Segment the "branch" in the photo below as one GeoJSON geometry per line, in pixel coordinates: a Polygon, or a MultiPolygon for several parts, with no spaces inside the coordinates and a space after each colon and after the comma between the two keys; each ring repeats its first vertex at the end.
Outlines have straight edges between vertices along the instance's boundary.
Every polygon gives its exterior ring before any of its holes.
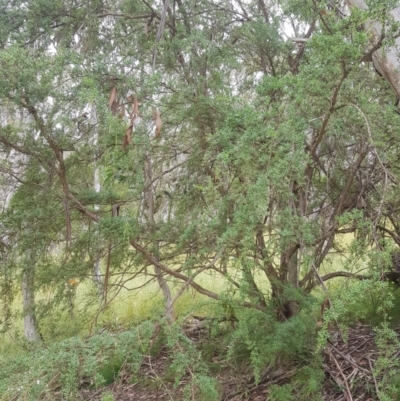
{"type": "MultiPolygon", "coordinates": [[[[189,287],[193,281],[195,277],[204,271],[213,267],[217,261],[220,256],[221,252],[218,252],[210,264],[204,266],[198,270],[188,279],[175,296],[172,300],[170,305],[168,307],[169,311],[173,312],[172,311],[173,306],[177,299],[181,296],[185,289],[189,287]]],[[[166,314],[168,315],[168,310],[166,314]]]]}
{"type": "Polygon", "coordinates": [[[349,74],[349,71],[343,67],[342,75],[340,80],[338,84],[334,89],[333,93],[330,100],[330,107],[324,119],[320,130],[316,138],[314,138],[311,147],[310,153],[313,159],[316,159],[316,151],[324,136],[327,129],[328,124],[331,118],[335,111],[335,107],[338,99],[339,93],[344,82],[349,74]]]}
{"type": "MultiPolygon", "coordinates": [[[[213,292],[206,289],[195,282],[189,277],[181,273],[171,269],[166,266],[159,261],[143,247],[133,239],[130,239],[129,241],[133,248],[140,252],[148,262],[157,267],[163,272],[168,274],[173,277],[177,278],[187,283],[198,292],[211,298],[216,300],[220,299],[219,295],[213,292]]],[[[260,306],[254,305],[248,302],[244,302],[242,306],[263,310],[260,306]]],[[[210,268],[212,265],[210,263],[210,268]]]]}
{"type": "Polygon", "coordinates": [[[360,280],[365,280],[373,278],[370,276],[361,275],[347,272],[343,271],[337,271],[339,272],[334,272],[327,274],[324,276],[320,277],[321,281],[324,282],[333,278],[340,277],[345,277],[354,278],[360,280]]]}
{"type": "MultiPolygon", "coordinates": [[[[156,43],[157,43],[161,41],[163,37],[166,19],[166,16],[169,5],[169,0],[165,0],[163,9],[160,20],[159,27],[156,38],[156,43]]],[[[157,49],[155,46],[153,53],[152,67],[153,71],[155,70],[156,56],[157,49]]]]}
{"type": "Polygon", "coordinates": [[[293,73],[296,74],[298,73],[298,68],[300,61],[304,54],[305,50],[305,44],[307,41],[311,36],[315,28],[316,24],[316,20],[314,19],[311,23],[308,30],[305,35],[304,38],[293,38],[292,40],[300,44],[300,48],[296,56],[293,60],[291,64],[291,68],[293,73]]]}
{"type": "Polygon", "coordinates": [[[171,269],[159,262],[156,257],[151,254],[143,247],[133,239],[128,240],[132,246],[143,255],[148,262],[157,267],[164,272],[174,277],[186,282],[190,282],[190,286],[200,293],[214,299],[219,300],[219,295],[208,290],[202,287],[198,284],[193,281],[187,276],[181,273],[171,269]]]}
{"type": "MultiPolygon", "coordinates": [[[[329,280],[333,278],[342,277],[353,278],[359,280],[366,280],[375,278],[371,275],[363,275],[351,273],[343,271],[339,271],[337,272],[333,272],[321,277],[318,274],[318,278],[320,282],[319,284],[323,285],[324,282],[329,280]]],[[[379,281],[389,281],[394,283],[400,287],[400,271],[389,271],[388,272],[384,272],[379,276],[379,281]]],[[[314,283],[314,286],[310,288],[310,290],[316,286],[314,283]]]]}
{"type": "Polygon", "coordinates": [[[108,16],[119,17],[129,19],[146,19],[151,18],[152,14],[135,15],[135,16],[127,14],[116,13],[105,11],[102,13],[97,15],[98,18],[103,18],[108,16]]]}
{"type": "Polygon", "coordinates": [[[394,231],[390,230],[383,226],[379,225],[378,224],[377,228],[386,233],[399,245],[400,245],[400,240],[399,236],[396,231],[394,231]]]}
{"type": "MultiPolygon", "coordinates": [[[[2,143],[5,147],[9,147],[17,151],[18,152],[27,156],[31,156],[41,161],[51,168],[54,168],[54,165],[48,160],[44,158],[43,159],[43,154],[33,151],[30,149],[11,142],[4,137],[1,131],[0,132],[0,143],[2,143]]],[[[2,129],[4,129],[3,126],[2,129]]]]}
{"type": "Polygon", "coordinates": [[[157,176],[151,180],[149,184],[144,188],[144,192],[145,191],[156,181],[165,175],[186,163],[188,162],[186,160],[182,162],[177,164],[170,168],[165,170],[157,176]]]}
{"type": "Polygon", "coordinates": [[[308,38],[293,38],[291,39],[293,42],[300,43],[304,43],[308,41],[308,38]]]}
{"type": "Polygon", "coordinates": [[[42,135],[48,143],[54,154],[58,162],[59,166],[57,173],[61,182],[64,194],[66,198],[72,200],[76,208],[80,211],[86,215],[92,220],[96,222],[99,222],[99,217],[95,214],[86,209],[79,201],[76,197],[72,195],[70,191],[69,186],[66,175],[66,169],[64,161],[62,152],[58,145],[47,131],[45,124],[43,120],[39,115],[36,108],[32,106],[29,99],[25,96],[24,98],[25,102],[21,101],[21,105],[28,110],[28,111],[33,118],[36,124],[42,135]]]}

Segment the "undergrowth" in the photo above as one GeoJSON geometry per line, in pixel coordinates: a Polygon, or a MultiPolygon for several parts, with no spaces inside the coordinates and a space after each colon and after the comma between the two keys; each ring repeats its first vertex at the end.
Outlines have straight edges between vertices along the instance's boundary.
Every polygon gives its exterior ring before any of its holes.
{"type": "Polygon", "coordinates": [[[13,358],[0,356],[0,400],[7,400],[19,394],[20,398],[29,401],[53,399],[53,392],[58,391],[64,400],[74,400],[79,389],[83,386],[95,388],[105,384],[108,379],[106,375],[111,361],[116,365],[122,366],[123,363],[128,363],[133,370],[139,369],[143,357],[148,351],[149,341],[154,329],[154,324],[147,322],[135,328],[121,333],[114,334],[106,333],[99,335],[95,335],[87,339],[74,337],[58,342],[40,345],[28,352],[22,353],[13,358]]]}
{"type": "MultiPolygon", "coordinates": [[[[217,379],[218,375],[228,372],[253,376],[254,386],[263,381],[273,372],[281,371],[289,373],[285,381],[268,386],[268,401],[320,401],[325,379],[321,352],[330,338],[332,327],[338,327],[345,337],[348,328],[361,319],[371,321],[374,317],[373,313],[379,314],[380,322],[376,327],[376,341],[380,355],[374,370],[380,400],[392,400],[400,397],[400,365],[393,356],[399,348],[397,336],[390,325],[397,294],[387,283],[365,280],[352,285],[344,291],[332,291],[328,294],[297,295],[300,311],[298,315],[284,321],[278,320],[273,304],[263,311],[242,307],[234,300],[200,306],[199,310],[209,323],[196,342],[187,337],[182,330],[181,322],[168,326],[162,319],[154,322],[144,319],[129,328],[112,324],[111,317],[101,322],[108,329],[102,333],[87,337],[76,336],[58,341],[54,339],[15,353],[1,351],[0,356],[0,400],[8,400],[16,396],[25,401],[61,399],[75,401],[81,388],[94,389],[114,383],[122,370],[128,371],[132,378],[145,381],[140,372],[144,358],[150,355],[157,356],[163,351],[168,359],[168,369],[159,379],[161,384],[167,382],[175,388],[179,387],[184,400],[219,400],[222,391],[217,379]],[[324,295],[332,298],[333,306],[325,311],[322,318],[319,309],[324,295]]],[[[113,395],[104,391],[102,400],[112,401],[113,395]]]]}

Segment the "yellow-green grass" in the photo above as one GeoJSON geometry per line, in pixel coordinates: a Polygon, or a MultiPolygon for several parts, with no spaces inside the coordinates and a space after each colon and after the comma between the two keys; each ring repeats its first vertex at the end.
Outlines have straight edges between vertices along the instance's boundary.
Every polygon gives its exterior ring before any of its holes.
{"type": "MultiPolygon", "coordinates": [[[[74,301],[75,309],[72,317],[68,308],[54,307],[40,317],[40,329],[45,339],[60,339],[76,335],[86,335],[105,328],[111,330],[123,328],[144,320],[158,318],[163,315],[164,309],[162,293],[156,281],[144,285],[151,277],[140,276],[126,283],[114,298],[115,282],[111,281],[108,297],[110,301],[106,308],[100,310],[96,293],[96,286],[89,280],[79,283],[76,287],[76,297],[74,301]]],[[[201,315],[207,315],[211,314],[216,302],[210,298],[195,291],[189,286],[175,302],[174,309],[179,320],[183,320],[192,314],[201,315]]],[[[227,279],[215,273],[202,273],[194,280],[205,288],[218,294],[234,289],[227,279]]],[[[331,272],[345,269],[349,271],[346,261],[346,255],[332,254],[327,257],[320,270],[321,275],[331,272]]],[[[23,336],[23,321],[21,315],[14,323],[12,332],[15,342],[8,334],[0,336],[0,351],[9,343],[21,343],[23,336]]],[[[345,289],[350,283],[349,279],[338,278],[327,282],[326,285],[329,291],[337,292],[345,289]]],[[[268,295],[270,291],[269,283],[262,271],[256,271],[255,276],[256,282],[263,293],[268,295]]],[[[353,239],[353,235],[343,235],[336,240],[342,249],[347,248],[353,239]]],[[[241,282],[241,274],[232,261],[230,272],[232,279],[241,282]]],[[[183,282],[169,281],[173,296],[178,293],[184,284],[183,282]]],[[[22,302],[21,297],[17,295],[13,307],[14,312],[21,311],[22,302]]],[[[315,295],[322,298],[326,295],[320,285],[315,291],[315,295]]],[[[39,303],[49,298],[49,294],[38,294],[37,299],[39,303]]],[[[354,266],[353,272],[359,269],[359,266],[354,266]]]]}
{"type": "MultiPolygon", "coordinates": [[[[155,280],[144,286],[150,277],[138,277],[131,282],[127,282],[114,298],[115,287],[111,281],[108,297],[109,301],[106,307],[100,307],[98,300],[94,283],[88,280],[77,284],[75,297],[73,315],[67,306],[54,306],[45,313],[41,314],[39,323],[41,333],[45,339],[58,340],[75,335],[85,335],[102,330],[116,330],[125,328],[144,320],[162,317],[164,310],[163,297],[157,282],[155,280]]],[[[213,306],[214,300],[195,291],[189,286],[182,293],[173,305],[178,319],[182,320],[193,314],[208,315],[213,306]]],[[[15,317],[10,331],[5,334],[0,334],[0,353],[4,352],[11,344],[22,349],[24,345],[23,334],[22,298],[19,293],[15,298],[12,307],[15,317]]],[[[214,292],[220,293],[226,289],[227,281],[217,276],[204,273],[195,278],[197,283],[214,292]]],[[[40,310],[40,305],[51,299],[51,294],[37,293],[36,298],[40,310]]],[[[177,294],[184,284],[183,282],[169,281],[173,296],[177,294]]]]}

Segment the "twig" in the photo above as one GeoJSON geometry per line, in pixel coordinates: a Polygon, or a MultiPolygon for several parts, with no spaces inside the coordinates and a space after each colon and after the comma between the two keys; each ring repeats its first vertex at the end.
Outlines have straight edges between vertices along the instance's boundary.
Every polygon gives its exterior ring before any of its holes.
{"type": "Polygon", "coordinates": [[[181,296],[185,289],[187,289],[191,284],[195,277],[204,271],[214,266],[220,256],[220,255],[222,251],[219,251],[214,258],[211,262],[211,263],[203,267],[197,271],[190,277],[188,279],[175,296],[172,300],[170,305],[168,307],[166,313],[167,315],[169,311],[171,311],[173,306],[177,299],[181,296]]]}
{"type": "Polygon", "coordinates": [[[151,372],[156,380],[158,380],[161,384],[166,392],[165,394],[168,394],[169,398],[173,401],[173,399],[171,393],[167,387],[165,383],[162,379],[157,373],[153,367],[151,360],[151,356],[148,356],[149,363],[148,364],[149,367],[151,372]]]}
{"type": "MultiPolygon", "coordinates": [[[[278,383],[279,382],[285,379],[291,378],[293,376],[297,373],[297,369],[295,368],[293,369],[288,371],[278,370],[274,376],[276,376],[270,381],[268,381],[264,384],[267,384],[267,386],[278,383]]],[[[250,393],[255,391],[264,383],[260,383],[260,384],[249,389],[248,390],[250,393]]]]}
{"type": "Polygon", "coordinates": [[[364,345],[372,340],[371,338],[369,339],[368,339],[364,341],[359,345],[355,348],[349,352],[349,356],[350,355],[354,352],[361,348],[364,345]]]}
{"type": "Polygon", "coordinates": [[[356,376],[358,372],[358,368],[354,368],[352,372],[347,376],[347,380],[351,382],[351,379],[356,376]]]}
{"type": "Polygon", "coordinates": [[[345,386],[347,391],[348,399],[348,401],[353,401],[352,395],[349,387],[348,384],[347,380],[339,364],[333,354],[329,351],[329,352],[335,363],[344,381],[345,386]]]}
{"type": "Polygon", "coordinates": [[[92,394],[91,394],[89,398],[86,398],[87,401],[89,401],[93,399],[99,395],[103,390],[101,387],[100,389],[96,391],[92,394]]]}
{"type": "MultiPolygon", "coordinates": [[[[41,396],[49,389],[51,384],[52,384],[58,379],[61,374],[61,373],[59,370],[47,384],[46,388],[40,393],[40,397],[41,396]]],[[[55,387],[57,388],[50,389],[53,391],[60,386],[55,387]]]]}
{"type": "MultiPolygon", "coordinates": [[[[324,365],[324,368],[328,373],[340,389],[341,387],[342,389],[343,385],[340,380],[336,377],[334,375],[327,365],[324,365]]],[[[343,388],[342,390],[343,395],[344,393],[344,397],[337,400],[338,401],[342,401],[342,399],[345,401],[347,397],[346,392],[343,388]]],[[[331,354],[330,354],[331,356],[333,355],[331,354]]]]}
{"type": "Polygon", "coordinates": [[[329,345],[344,359],[352,365],[353,367],[358,369],[364,372],[365,373],[369,373],[369,371],[368,370],[363,368],[360,366],[355,362],[350,359],[350,357],[344,354],[337,348],[328,340],[329,345]]]}
{"type": "Polygon", "coordinates": [[[374,374],[373,371],[373,367],[371,361],[369,357],[367,357],[371,371],[372,376],[375,388],[377,398],[380,400],[379,391],[378,385],[374,374]]]}

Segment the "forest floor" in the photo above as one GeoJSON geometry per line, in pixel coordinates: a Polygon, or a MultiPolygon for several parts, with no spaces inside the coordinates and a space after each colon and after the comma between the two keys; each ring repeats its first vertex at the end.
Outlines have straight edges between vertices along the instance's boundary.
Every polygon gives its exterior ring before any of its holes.
{"type": "MultiPolygon", "coordinates": [[[[331,337],[323,352],[323,367],[325,375],[322,398],[327,401],[372,401],[376,399],[376,391],[379,378],[374,376],[373,369],[379,353],[375,340],[375,334],[371,326],[359,324],[348,331],[344,337],[339,329],[331,330],[331,337]]],[[[112,393],[115,401],[158,400],[178,401],[182,399],[185,386],[190,380],[189,375],[181,380],[178,385],[174,385],[173,379],[165,380],[170,357],[165,351],[160,351],[158,355],[146,357],[141,366],[139,374],[134,377],[123,368],[119,374],[116,382],[109,386],[98,390],[81,390],[81,399],[89,401],[100,401],[106,392],[112,393]]],[[[251,369],[240,370],[236,367],[223,367],[215,376],[220,385],[219,392],[219,401],[237,401],[241,400],[258,401],[267,401],[269,388],[272,384],[281,385],[289,382],[297,370],[297,366],[288,366],[278,369],[266,368],[259,381],[256,385],[251,369]]],[[[202,396],[194,394],[189,398],[198,401],[208,401],[202,396]]],[[[218,357],[214,357],[212,361],[218,364],[218,357]]]]}

